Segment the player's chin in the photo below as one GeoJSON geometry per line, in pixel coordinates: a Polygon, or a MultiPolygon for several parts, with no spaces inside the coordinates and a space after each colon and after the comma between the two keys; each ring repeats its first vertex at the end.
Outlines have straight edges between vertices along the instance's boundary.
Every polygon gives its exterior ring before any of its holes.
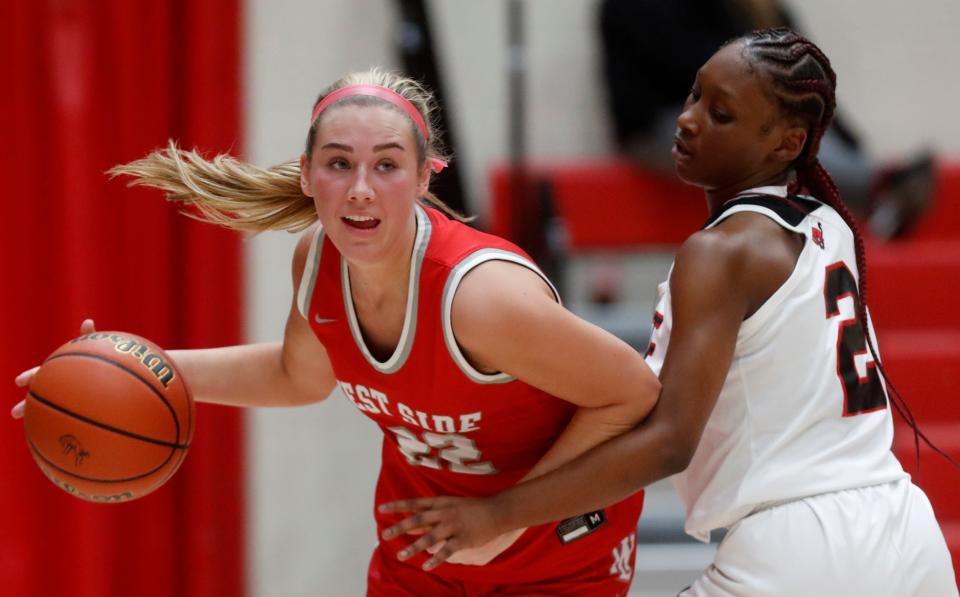
{"type": "Polygon", "coordinates": [[[691,163],[687,161],[675,161],[675,171],[679,179],[686,184],[702,188],[709,186],[697,170],[693,168],[691,163]]]}

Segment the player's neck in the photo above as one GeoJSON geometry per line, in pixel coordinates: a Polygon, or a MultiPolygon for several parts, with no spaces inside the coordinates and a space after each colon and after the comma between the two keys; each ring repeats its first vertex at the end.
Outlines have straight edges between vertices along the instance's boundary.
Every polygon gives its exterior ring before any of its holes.
{"type": "Polygon", "coordinates": [[[789,181],[789,170],[772,175],[765,173],[760,173],[733,184],[722,187],[705,189],[707,205],[710,216],[714,216],[722,210],[723,205],[738,195],[750,189],[761,187],[786,185],[789,181]]]}
{"type": "Polygon", "coordinates": [[[360,297],[366,302],[368,298],[378,303],[384,297],[396,295],[406,295],[410,275],[411,259],[417,235],[417,226],[415,218],[406,232],[394,241],[393,247],[385,250],[378,259],[363,260],[347,259],[346,264],[348,270],[351,288],[355,297],[360,297]]]}

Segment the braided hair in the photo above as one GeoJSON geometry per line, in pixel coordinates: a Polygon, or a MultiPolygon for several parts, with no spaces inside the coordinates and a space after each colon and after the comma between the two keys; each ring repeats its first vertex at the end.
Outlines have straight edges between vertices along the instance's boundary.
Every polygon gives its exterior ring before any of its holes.
{"type": "Polygon", "coordinates": [[[754,31],[731,41],[742,45],[742,56],[751,71],[760,71],[769,80],[768,91],[774,98],[784,116],[807,130],[807,138],[805,144],[792,166],[797,176],[790,191],[797,192],[803,189],[835,209],[853,232],[858,276],[859,299],[854,297],[857,314],[861,322],[870,352],[889,389],[894,408],[913,430],[919,468],[919,438],[946,457],[940,449],[933,445],[919,429],[906,401],[890,381],[874,345],[867,317],[867,271],[865,250],[862,235],[856,220],[844,202],[836,185],[817,157],[821,141],[834,116],[836,105],[836,75],[828,59],[821,49],[809,40],[790,29],[781,27],[754,31]]]}

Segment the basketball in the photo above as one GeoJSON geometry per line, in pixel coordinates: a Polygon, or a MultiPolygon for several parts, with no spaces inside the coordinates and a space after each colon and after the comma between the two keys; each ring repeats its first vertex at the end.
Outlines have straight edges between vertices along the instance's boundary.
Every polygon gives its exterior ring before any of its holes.
{"type": "Polygon", "coordinates": [[[42,364],[30,384],[25,406],[24,427],[28,446],[41,471],[58,487],[76,497],[93,502],[112,503],[133,500],[156,490],[176,472],[186,455],[194,431],[195,407],[188,389],[170,357],[153,342],[132,334],[114,331],[86,334],[69,341],[51,354],[42,364]]]}

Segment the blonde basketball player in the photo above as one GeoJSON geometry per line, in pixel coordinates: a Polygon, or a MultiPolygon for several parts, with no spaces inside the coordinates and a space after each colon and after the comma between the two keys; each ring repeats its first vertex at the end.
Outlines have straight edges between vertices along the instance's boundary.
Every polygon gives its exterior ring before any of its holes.
{"type": "MultiPolygon", "coordinates": [[[[431,176],[446,166],[431,116],[437,110],[431,95],[417,81],[377,69],[349,74],[329,87],[316,102],[307,124],[307,142],[300,160],[266,170],[221,155],[211,160],[173,147],[117,169],[138,182],[166,189],[172,199],[195,206],[206,219],[238,230],[303,230],[292,258],[293,294],[283,342],[170,352],[197,400],[239,406],[292,406],[324,400],[335,387],[384,432],[376,499],[381,503],[410,495],[488,495],[553,468],[609,438],[632,429],[654,407],[660,384],[640,355],[622,341],[564,310],[550,282],[518,246],[468,227],[428,190],[431,176]]],[[[591,515],[512,532],[436,571],[421,570],[423,555],[401,561],[395,556],[407,545],[403,537],[380,541],[370,556],[368,596],[535,594],[623,597],[629,589],[642,494],[634,493],[591,515]]],[[[385,531],[402,517],[377,511],[378,528],[385,531]]],[[[26,385],[33,372],[25,372],[17,382],[26,385]]]]}

